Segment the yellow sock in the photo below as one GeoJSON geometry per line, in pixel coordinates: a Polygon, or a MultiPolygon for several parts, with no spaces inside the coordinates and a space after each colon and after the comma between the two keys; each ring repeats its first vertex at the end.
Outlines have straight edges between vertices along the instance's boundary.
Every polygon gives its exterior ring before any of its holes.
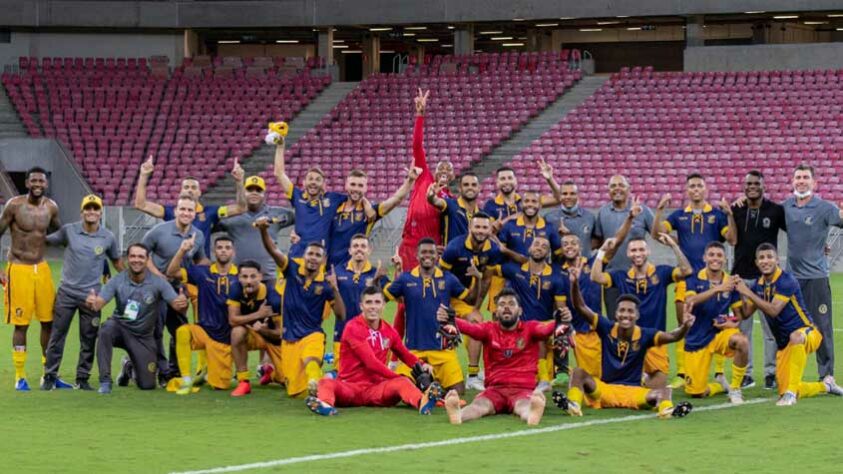
{"type": "Polygon", "coordinates": [[[538,377],[539,381],[550,381],[551,379],[548,367],[547,359],[540,359],[538,362],[538,377]]]}
{"type": "MultiPolygon", "coordinates": [[[[468,376],[470,377],[477,376],[479,373],[479,366],[475,365],[469,365],[468,368],[468,376]]],[[[540,365],[542,361],[540,359],[539,363],[540,365]]]]}
{"type": "Polygon", "coordinates": [[[312,360],[306,364],[305,368],[305,372],[308,380],[318,380],[322,378],[322,372],[320,364],[312,360]]]}
{"type": "Polygon", "coordinates": [[[242,382],[244,381],[248,382],[250,379],[250,373],[247,369],[247,371],[237,371],[236,375],[238,382],[242,382]]]}
{"type": "Polygon", "coordinates": [[[207,368],[207,354],[205,350],[200,350],[197,354],[197,372],[201,372],[207,368]]]}
{"type": "Polygon", "coordinates": [[[182,377],[192,377],[191,364],[192,358],[190,341],[191,335],[189,326],[185,324],[177,328],[176,333],[176,352],[178,367],[182,377]]]}
{"type": "Polygon", "coordinates": [[[46,375],[46,356],[42,354],[41,357],[42,376],[45,375],[46,375]]]}
{"type": "Polygon", "coordinates": [[[576,403],[581,406],[583,405],[584,393],[577,387],[571,387],[568,392],[568,399],[576,403]]]}
{"type": "Polygon", "coordinates": [[[676,359],[677,375],[685,375],[685,360],[684,339],[676,342],[676,359]]]}
{"type": "Polygon", "coordinates": [[[671,400],[662,400],[658,405],[656,410],[660,413],[665,410],[673,407],[673,404],[671,400]]]}
{"type": "Polygon", "coordinates": [[[742,382],[747,370],[747,366],[739,367],[733,363],[732,366],[732,375],[730,387],[733,389],[740,389],[742,382]]]}
{"type": "Polygon", "coordinates": [[[725,367],[725,357],[720,354],[714,354],[713,358],[714,364],[714,369],[715,373],[724,373],[725,367]]]}
{"type": "Polygon", "coordinates": [[[722,385],[718,383],[710,383],[707,385],[708,389],[708,395],[709,397],[717,395],[717,394],[725,392],[725,391],[722,385]]]}
{"type": "Polygon", "coordinates": [[[26,378],[25,364],[27,356],[27,352],[24,346],[18,346],[13,349],[12,359],[15,371],[15,379],[26,378]]]}
{"type": "Polygon", "coordinates": [[[826,393],[827,391],[825,384],[822,382],[801,382],[798,387],[798,394],[797,392],[799,398],[805,398],[812,397],[817,395],[826,393]]]}
{"type": "Polygon", "coordinates": [[[807,354],[805,348],[805,344],[791,344],[788,368],[788,381],[787,390],[798,393],[807,359],[807,354]]]}

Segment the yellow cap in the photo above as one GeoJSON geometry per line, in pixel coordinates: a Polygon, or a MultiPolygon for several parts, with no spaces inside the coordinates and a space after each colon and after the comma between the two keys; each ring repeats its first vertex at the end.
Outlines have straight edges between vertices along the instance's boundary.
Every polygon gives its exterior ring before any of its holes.
{"type": "Polygon", "coordinates": [[[286,137],[289,131],[289,125],[285,122],[282,121],[278,122],[271,122],[267,125],[269,130],[277,133],[283,137],[286,137]]]}
{"type": "Polygon", "coordinates": [[[245,181],[244,188],[255,187],[259,187],[262,191],[266,191],[266,187],[264,179],[259,176],[255,175],[246,178],[245,181]]]}
{"type": "Polygon", "coordinates": [[[101,198],[93,194],[91,194],[84,197],[81,203],[80,210],[84,210],[87,205],[94,204],[102,210],[103,204],[101,198]]]}

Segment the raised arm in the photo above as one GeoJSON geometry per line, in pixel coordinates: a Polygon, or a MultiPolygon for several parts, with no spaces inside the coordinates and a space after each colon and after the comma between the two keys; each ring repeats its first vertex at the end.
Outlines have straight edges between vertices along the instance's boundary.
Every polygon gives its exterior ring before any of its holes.
{"type": "Polygon", "coordinates": [[[731,205],[725,198],[721,198],[720,205],[721,210],[723,211],[727,218],[727,231],[725,235],[725,239],[730,245],[735,246],[737,243],[737,226],[734,217],[731,205]]]}
{"type": "Polygon", "coordinates": [[[693,304],[686,302],[684,308],[684,313],[682,323],[675,329],[669,332],[659,332],[657,336],[657,343],[660,345],[676,342],[684,338],[688,331],[694,323],[695,317],[692,313],[693,304]]]}
{"type": "Polygon", "coordinates": [[[774,297],[771,302],[759,296],[750,289],[743,280],[736,281],[735,288],[743,298],[743,311],[742,318],[746,319],[752,315],[756,308],[760,310],[766,315],[773,318],[777,318],[789,301],[785,298],[774,297]]]}
{"type": "Polygon", "coordinates": [[[679,269],[681,277],[688,277],[693,273],[693,269],[690,263],[675,240],[667,233],[660,233],[658,237],[659,242],[671,248],[677,260],[677,268],[679,269]]]}
{"type": "Polygon", "coordinates": [[[598,321],[599,315],[589,308],[585,302],[579,285],[579,277],[581,273],[581,263],[568,268],[569,276],[571,297],[572,301],[572,305],[577,313],[586,320],[591,327],[596,327],[598,321]]]}
{"type": "Polygon", "coordinates": [[[414,126],[412,142],[413,154],[413,161],[412,166],[420,168],[423,171],[428,169],[426,160],[426,156],[423,143],[424,137],[424,117],[426,109],[426,102],[430,91],[423,91],[419,88],[417,97],[414,100],[416,111],[416,117],[414,126]]]}
{"type": "Polygon", "coordinates": [[[188,238],[183,240],[182,241],[180,247],[168,264],[166,271],[166,277],[169,279],[177,279],[179,276],[185,254],[191,250],[195,243],[195,233],[188,238]]]}
{"type": "Polygon", "coordinates": [[[244,184],[245,173],[243,169],[240,165],[238,160],[235,156],[234,161],[234,165],[230,175],[234,178],[236,194],[234,203],[225,205],[226,211],[224,217],[229,218],[239,215],[247,211],[248,207],[246,200],[244,184]]]}
{"type": "Polygon", "coordinates": [[[445,200],[438,196],[440,192],[444,186],[438,183],[433,183],[428,187],[426,197],[428,202],[435,207],[441,212],[444,212],[447,207],[447,203],[445,200]]]}
{"type": "Polygon", "coordinates": [[[414,166],[407,171],[407,176],[402,184],[395,192],[395,193],[384,201],[380,203],[378,210],[382,216],[387,214],[403,202],[404,198],[410,193],[414,184],[422,171],[421,168],[414,166]]]}
{"type": "Polygon", "coordinates": [[[345,320],[346,316],[346,308],[343,300],[340,294],[338,287],[335,270],[332,266],[330,274],[326,276],[326,280],[330,286],[334,296],[332,302],[332,309],[337,320],[345,320]]]}
{"type": "Polygon", "coordinates": [[[252,224],[259,230],[263,245],[266,250],[274,260],[279,269],[283,269],[287,267],[288,261],[288,257],[278,249],[275,243],[269,233],[270,220],[266,217],[261,217],[252,224]]]}
{"type": "Polygon", "coordinates": [[[736,283],[735,277],[730,277],[723,280],[720,284],[712,286],[707,290],[701,293],[694,293],[686,290],[685,296],[686,294],[685,303],[688,304],[697,305],[701,304],[720,293],[734,291],[736,283]]]}
{"type": "Polygon", "coordinates": [[[274,173],[277,180],[282,189],[282,191],[286,196],[291,197],[292,195],[294,185],[286,173],[285,168],[285,144],[284,137],[280,137],[276,147],[274,159],[274,173]]]}
{"type": "Polygon", "coordinates": [[[543,158],[539,158],[537,161],[542,176],[550,187],[552,191],[552,195],[542,195],[540,198],[540,203],[541,207],[549,207],[558,205],[562,199],[561,189],[557,181],[554,179],[552,165],[547,164],[543,158]]]}
{"type": "Polygon", "coordinates": [[[659,201],[657,206],[651,231],[652,238],[657,239],[659,238],[659,234],[664,233],[668,233],[669,230],[663,219],[663,215],[666,208],[670,203],[672,198],[669,193],[663,195],[659,201]]]}
{"type": "Polygon", "coordinates": [[[611,285],[611,278],[604,270],[604,262],[611,259],[606,257],[609,252],[614,253],[614,249],[618,243],[612,238],[610,238],[605,240],[599,249],[595,257],[590,274],[590,279],[604,287],[611,285]]]}
{"type": "Polygon", "coordinates": [[[154,164],[153,157],[151,154],[146,161],[142,163],[140,170],[135,196],[134,203],[135,208],[147,214],[160,219],[164,217],[165,211],[164,207],[160,204],[147,201],[146,195],[148,182],[149,178],[154,171],[154,164]]]}

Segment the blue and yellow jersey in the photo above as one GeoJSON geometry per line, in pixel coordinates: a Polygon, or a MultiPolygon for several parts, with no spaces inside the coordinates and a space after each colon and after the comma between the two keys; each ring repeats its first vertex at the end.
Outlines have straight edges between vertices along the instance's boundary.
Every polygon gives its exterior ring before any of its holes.
{"type": "Polygon", "coordinates": [[[321,267],[313,278],[308,279],[303,260],[301,259],[288,258],[285,267],[278,269],[283,273],[284,279],[279,281],[279,287],[278,291],[282,296],[282,315],[284,319],[282,338],[287,341],[297,341],[315,332],[322,332],[322,323],[325,304],[333,301],[335,297],[333,290],[325,279],[324,271],[321,267]]]}
{"type": "Polygon", "coordinates": [[[365,262],[364,266],[360,272],[356,272],[350,260],[344,267],[335,267],[338,289],[346,310],[346,318],[342,320],[335,319],[334,332],[334,342],[340,342],[345,325],[353,318],[361,314],[361,309],[360,305],[362,292],[366,287],[376,285],[382,287],[386,285],[389,281],[385,275],[376,281],[375,276],[378,270],[368,261],[365,262]]]}
{"type": "Polygon", "coordinates": [[[678,238],[678,244],[683,253],[688,259],[694,271],[698,271],[706,267],[703,258],[706,245],[713,241],[723,242],[728,229],[728,217],[719,209],[714,208],[707,202],[701,212],[696,212],[689,206],[682,210],[675,210],[665,221],[668,232],[676,230],[678,238]]]}
{"type": "Polygon", "coordinates": [[[466,275],[466,271],[472,263],[482,273],[487,268],[493,269],[502,264],[504,260],[499,245],[488,239],[481,244],[480,248],[475,248],[470,235],[466,234],[455,239],[447,245],[440,259],[439,264],[442,268],[454,274],[464,286],[470,288],[474,283],[473,278],[466,275]]]}
{"type": "Polygon", "coordinates": [[[375,223],[384,216],[379,203],[371,203],[377,214],[372,219],[367,219],[362,201],[354,205],[349,201],[345,201],[337,210],[331,226],[328,259],[329,264],[337,268],[344,266],[350,260],[349,249],[352,237],[357,234],[369,235],[375,223]]]}
{"type": "MultiPolygon", "coordinates": [[[[580,257],[584,262],[578,282],[585,304],[593,311],[598,314],[602,313],[603,299],[603,287],[589,278],[595,257],[593,256],[589,258],[580,257]]],[[[567,262],[564,262],[561,267],[563,271],[562,277],[566,282],[566,296],[567,304],[572,313],[576,312],[573,306],[570,290],[569,276],[567,270],[569,266],[567,262]]],[[[592,330],[591,326],[583,320],[575,318],[572,325],[577,332],[582,333],[586,333],[592,330]]]]}
{"type": "Polygon", "coordinates": [[[384,293],[391,301],[402,297],[405,305],[405,344],[409,349],[418,350],[442,350],[442,342],[438,333],[439,323],[436,317],[436,312],[440,304],[449,307],[451,298],[463,300],[468,296],[469,290],[464,287],[454,275],[437,267],[434,271],[434,275],[430,278],[426,278],[421,275],[419,266],[408,272],[403,272],[383,289],[384,293]]]}
{"type": "Polygon", "coordinates": [[[237,268],[232,264],[227,273],[220,273],[216,263],[209,265],[191,265],[181,271],[183,281],[197,286],[198,292],[198,323],[213,340],[225,344],[230,344],[230,325],[228,320],[227,303],[233,286],[238,285],[237,278],[237,268]]]}
{"type": "MultiPolygon", "coordinates": [[[[685,351],[693,351],[703,349],[713,340],[719,331],[713,324],[718,317],[732,314],[734,309],[743,305],[738,291],[729,292],[720,292],[702,303],[695,304],[692,311],[695,317],[695,323],[689,330],[685,337],[685,351]]],[[[692,276],[687,278],[683,284],[677,284],[676,291],[676,301],[684,301],[689,297],[708,291],[712,285],[708,277],[706,269],[702,269],[692,276]]],[[[729,275],[723,272],[723,280],[728,279],[729,275]]]]}
{"type": "Polygon", "coordinates": [[[466,202],[460,197],[456,199],[448,197],[443,197],[444,208],[440,208],[442,215],[442,234],[446,245],[455,239],[463,235],[468,234],[469,223],[476,211],[470,211],[466,202]]]}
{"type": "Polygon", "coordinates": [[[483,212],[487,214],[495,220],[503,220],[521,211],[521,196],[515,192],[513,196],[513,204],[506,203],[503,194],[498,193],[495,197],[487,200],[482,207],[483,212]]]}
{"type": "MultiPolygon", "coordinates": [[[[602,315],[596,317],[594,322],[587,323],[600,337],[602,355],[601,359],[602,369],[600,378],[604,383],[636,386],[640,386],[642,377],[645,358],[648,348],[662,344],[658,341],[664,335],[661,331],[636,325],[633,329],[631,339],[620,339],[619,334],[619,326],[602,315]]],[[[574,319],[584,319],[575,312],[574,319]]]]}
{"type": "Polygon", "coordinates": [[[770,282],[764,280],[763,276],[756,281],[752,288],[754,293],[767,301],[779,300],[787,303],[778,316],[772,317],[765,315],[775,338],[778,349],[782,350],[788,345],[791,332],[804,327],[815,328],[811,315],[808,313],[798,281],[791,273],[784,271],[777,267],[770,282]]]}
{"type": "Polygon", "coordinates": [[[566,304],[568,289],[567,275],[563,278],[562,272],[547,263],[541,274],[534,274],[530,272],[529,263],[520,264],[513,262],[509,262],[502,265],[497,273],[506,280],[506,286],[514,290],[517,295],[523,311],[522,320],[551,321],[557,303],[566,304]]]}
{"type": "Polygon", "coordinates": [[[348,198],[345,194],[332,192],[323,193],[317,196],[312,196],[296,187],[292,187],[287,197],[290,201],[295,212],[295,230],[301,240],[290,248],[290,255],[294,257],[302,256],[307,245],[312,242],[320,242],[328,248],[330,244],[330,236],[331,226],[337,210],[348,198]]]}
{"type": "MultiPolygon", "coordinates": [[[[258,291],[254,295],[246,296],[240,282],[233,282],[227,303],[228,306],[236,306],[240,308],[241,315],[249,315],[256,312],[265,302],[277,316],[281,314],[281,298],[277,290],[260,282],[258,291]]],[[[270,318],[267,323],[268,327],[275,330],[276,326],[275,318],[270,318]]]]}
{"type": "Polygon", "coordinates": [[[648,264],[645,277],[637,278],[633,267],[627,271],[617,270],[605,274],[610,281],[609,287],[616,287],[619,291],[619,295],[628,294],[634,295],[641,301],[639,321],[641,326],[664,330],[666,326],[666,315],[667,289],[670,284],[680,280],[680,270],[674,266],[648,264]]]}
{"type": "Polygon", "coordinates": [[[525,256],[528,255],[528,250],[533,241],[537,237],[543,237],[549,240],[552,257],[558,257],[561,253],[561,239],[556,229],[547,226],[545,219],[539,216],[535,226],[531,228],[527,226],[523,216],[520,216],[515,219],[509,221],[503,226],[498,235],[500,240],[508,249],[525,256]]]}
{"type": "MultiPolygon", "coordinates": [[[[211,248],[211,235],[215,226],[219,223],[220,219],[226,217],[227,213],[227,206],[218,206],[212,205],[206,206],[196,203],[196,214],[192,225],[201,231],[205,238],[205,254],[209,256],[212,255],[211,248]]],[[[175,214],[176,206],[170,205],[163,206],[164,210],[163,221],[175,220],[175,214]]]]}

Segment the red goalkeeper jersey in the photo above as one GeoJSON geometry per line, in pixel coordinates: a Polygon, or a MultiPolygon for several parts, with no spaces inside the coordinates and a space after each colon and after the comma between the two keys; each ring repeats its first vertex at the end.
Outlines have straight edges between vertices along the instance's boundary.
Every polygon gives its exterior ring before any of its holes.
{"type": "Polygon", "coordinates": [[[503,330],[498,322],[471,323],[459,318],[455,321],[461,332],[482,343],[485,368],[485,386],[500,388],[520,388],[531,389],[535,387],[537,382],[537,369],[539,350],[539,342],[545,340],[554,332],[555,326],[554,322],[519,321],[514,330],[503,330]]]}
{"type": "Polygon", "coordinates": [[[379,328],[375,330],[370,328],[362,315],[350,320],[345,326],[340,347],[340,358],[338,374],[338,379],[345,382],[363,384],[374,384],[400,376],[387,368],[387,357],[390,350],[394,352],[400,360],[410,367],[420,360],[406,348],[397,332],[385,321],[381,320],[379,328]]]}
{"type": "MultiPolygon", "coordinates": [[[[413,166],[418,167],[423,171],[416,181],[411,192],[407,214],[402,235],[402,245],[415,248],[419,240],[425,237],[430,237],[436,240],[437,244],[441,244],[441,222],[440,211],[429,203],[426,196],[429,186],[434,183],[434,177],[426,162],[426,156],[423,144],[423,138],[424,116],[416,116],[413,134],[413,166]]],[[[448,189],[444,189],[439,197],[450,196],[448,189]]],[[[406,267],[408,262],[404,262],[406,267]]]]}

